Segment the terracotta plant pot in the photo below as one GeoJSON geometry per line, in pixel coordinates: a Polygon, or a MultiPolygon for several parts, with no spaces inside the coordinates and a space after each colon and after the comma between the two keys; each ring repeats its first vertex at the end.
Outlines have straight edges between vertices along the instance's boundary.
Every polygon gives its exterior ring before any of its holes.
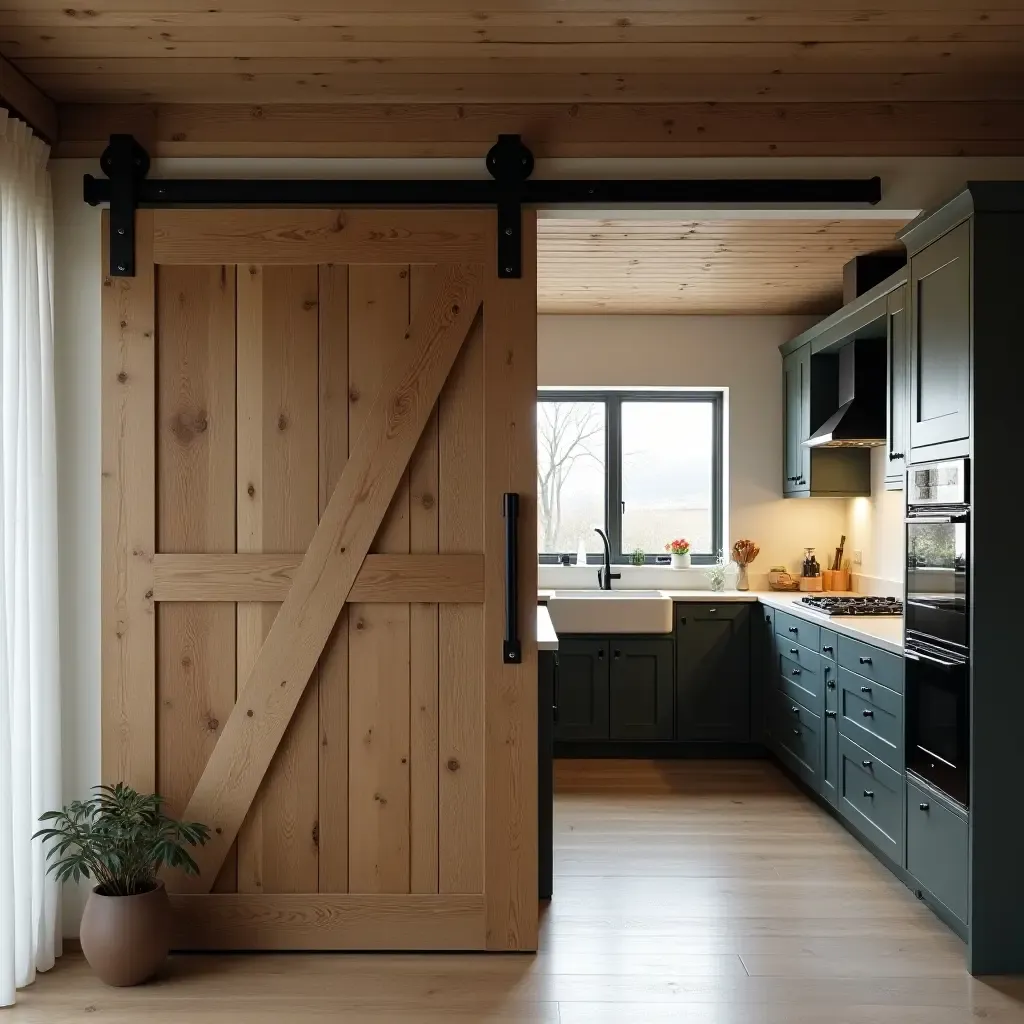
{"type": "Polygon", "coordinates": [[[166,958],[169,947],[171,927],[171,914],[169,901],[163,882],[159,882],[156,888],[143,894],[130,896],[104,896],[94,889],[87,901],[80,929],[80,940],[85,958],[102,981],[109,985],[121,987],[137,985],[152,977],[166,958]]]}

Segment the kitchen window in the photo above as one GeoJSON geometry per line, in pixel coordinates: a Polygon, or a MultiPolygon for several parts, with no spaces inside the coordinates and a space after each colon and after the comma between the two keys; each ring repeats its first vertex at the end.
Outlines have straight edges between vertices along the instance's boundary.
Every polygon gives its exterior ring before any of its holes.
{"type": "Polygon", "coordinates": [[[605,529],[611,542],[613,562],[628,563],[639,549],[648,565],[667,555],[664,544],[675,537],[689,538],[693,563],[711,563],[722,546],[722,393],[713,391],[624,391],[541,389],[538,394],[538,545],[541,563],[557,563],[564,554],[574,559],[582,541],[590,564],[603,561],[602,544],[594,527],[605,529]]]}

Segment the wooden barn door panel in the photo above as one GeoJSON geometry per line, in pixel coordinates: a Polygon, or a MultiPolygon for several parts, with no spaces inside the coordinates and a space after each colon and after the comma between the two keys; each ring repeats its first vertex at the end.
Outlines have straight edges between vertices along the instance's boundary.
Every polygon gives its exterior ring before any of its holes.
{"type": "Polygon", "coordinates": [[[496,279],[494,213],[437,211],[276,211],[140,212],[138,278],[107,282],[104,291],[104,777],[162,789],[172,810],[209,822],[214,840],[197,854],[201,878],[170,877],[178,945],[188,948],[531,949],[536,944],[536,667],[534,637],[535,351],[534,224],[524,216],[524,280],[496,279]],[[521,493],[522,664],[503,665],[504,541],[501,495],[510,489],[521,493]]]}
{"type": "MultiPolygon", "coordinates": [[[[235,551],[235,267],[225,266],[162,266],[157,269],[157,535],[159,551],[169,553],[227,553],[235,551]]],[[[228,603],[172,602],[157,605],[157,785],[172,814],[182,815],[235,702],[235,605],[228,603]]],[[[235,857],[229,855],[214,887],[216,891],[234,891],[236,886],[235,857]]]]}
{"type": "MultiPolygon", "coordinates": [[[[238,552],[305,552],[319,521],[318,316],[318,267],[240,265],[238,293],[238,552]]],[[[303,695],[238,836],[238,891],[259,893],[316,892],[319,870],[317,847],[318,793],[318,688],[315,676],[303,695]]],[[[238,609],[238,685],[243,687],[278,612],[278,604],[239,604],[238,609]]]]}

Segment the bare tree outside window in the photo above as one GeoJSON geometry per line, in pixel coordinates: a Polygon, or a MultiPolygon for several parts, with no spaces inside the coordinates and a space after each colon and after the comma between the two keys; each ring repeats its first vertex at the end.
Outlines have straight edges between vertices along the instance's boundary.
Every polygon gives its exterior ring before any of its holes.
{"type": "Polygon", "coordinates": [[[605,406],[599,402],[541,401],[538,405],[538,528],[541,551],[575,553],[582,538],[588,551],[598,551],[601,543],[592,529],[604,525],[605,435],[605,406]]]}

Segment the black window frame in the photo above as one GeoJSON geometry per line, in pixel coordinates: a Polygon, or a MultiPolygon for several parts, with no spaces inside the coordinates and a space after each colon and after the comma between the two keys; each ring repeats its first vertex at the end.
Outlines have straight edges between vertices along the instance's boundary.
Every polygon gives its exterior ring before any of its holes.
{"type": "MultiPolygon", "coordinates": [[[[723,549],[723,517],[724,485],[723,481],[724,441],[723,421],[724,409],[724,393],[718,390],[696,391],[682,389],[648,390],[538,388],[537,401],[602,403],[605,407],[605,522],[611,548],[613,564],[631,564],[631,557],[622,551],[622,404],[629,402],[698,402],[712,405],[712,492],[711,496],[713,548],[712,552],[691,552],[691,560],[694,565],[713,565],[723,549]]],[[[538,552],[539,564],[558,564],[561,557],[568,554],[575,563],[575,552],[538,552]]],[[[668,552],[645,552],[645,564],[668,564],[668,552]]],[[[587,564],[599,565],[603,563],[603,554],[588,553],[587,564]]]]}

